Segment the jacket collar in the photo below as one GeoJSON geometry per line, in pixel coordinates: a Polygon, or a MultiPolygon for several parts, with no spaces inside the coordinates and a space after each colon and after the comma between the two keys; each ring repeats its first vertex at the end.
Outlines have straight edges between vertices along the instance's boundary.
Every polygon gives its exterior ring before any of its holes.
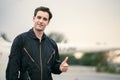
{"type": "MultiPolygon", "coordinates": [[[[38,39],[35,34],[33,30],[33,28],[28,31],[30,37],[34,39],[38,39]]],[[[47,37],[45,33],[43,33],[42,40],[46,38],[47,37]]]]}

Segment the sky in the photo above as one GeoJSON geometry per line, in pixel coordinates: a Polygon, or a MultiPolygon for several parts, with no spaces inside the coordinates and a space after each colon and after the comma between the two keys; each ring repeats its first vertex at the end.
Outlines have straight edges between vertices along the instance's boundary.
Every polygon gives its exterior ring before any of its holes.
{"type": "Polygon", "coordinates": [[[54,31],[54,32],[58,32],[64,34],[65,37],[67,38],[68,42],[84,44],[107,44],[120,45],[120,0],[1,0],[0,3],[0,32],[4,32],[8,34],[7,35],[13,42],[13,40],[17,35],[26,31],[27,31],[33,27],[33,23],[32,19],[35,7],[44,6],[49,7],[53,14],[53,17],[49,25],[47,26],[45,31],[46,33],[47,34],[54,31]]]}

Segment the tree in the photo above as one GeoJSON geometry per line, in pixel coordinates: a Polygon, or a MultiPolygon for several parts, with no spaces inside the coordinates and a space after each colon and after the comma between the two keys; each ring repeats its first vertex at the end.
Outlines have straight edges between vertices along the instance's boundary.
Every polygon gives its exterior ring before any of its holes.
{"type": "Polygon", "coordinates": [[[10,39],[9,40],[6,34],[7,33],[0,33],[0,37],[1,37],[5,40],[9,42],[11,42],[10,39]]]}
{"type": "Polygon", "coordinates": [[[67,40],[65,36],[61,33],[56,32],[52,32],[47,35],[54,40],[54,41],[58,43],[62,42],[67,43],[67,40]]]}

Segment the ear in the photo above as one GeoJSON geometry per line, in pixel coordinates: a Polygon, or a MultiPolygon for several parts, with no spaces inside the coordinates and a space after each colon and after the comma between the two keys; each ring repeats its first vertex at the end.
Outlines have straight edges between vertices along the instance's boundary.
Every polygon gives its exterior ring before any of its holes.
{"type": "Polygon", "coordinates": [[[35,18],[33,15],[33,23],[35,19],[35,18]]]}

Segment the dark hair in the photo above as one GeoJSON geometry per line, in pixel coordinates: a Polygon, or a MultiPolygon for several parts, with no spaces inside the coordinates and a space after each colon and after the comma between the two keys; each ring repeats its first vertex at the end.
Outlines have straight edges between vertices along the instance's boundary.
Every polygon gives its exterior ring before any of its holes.
{"type": "Polygon", "coordinates": [[[34,17],[35,17],[38,11],[43,11],[48,13],[49,15],[49,21],[52,17],[52,14],[49,8],[47,7],[39,6],[41,7],[37,7],[34,12],[34,17]]]}

